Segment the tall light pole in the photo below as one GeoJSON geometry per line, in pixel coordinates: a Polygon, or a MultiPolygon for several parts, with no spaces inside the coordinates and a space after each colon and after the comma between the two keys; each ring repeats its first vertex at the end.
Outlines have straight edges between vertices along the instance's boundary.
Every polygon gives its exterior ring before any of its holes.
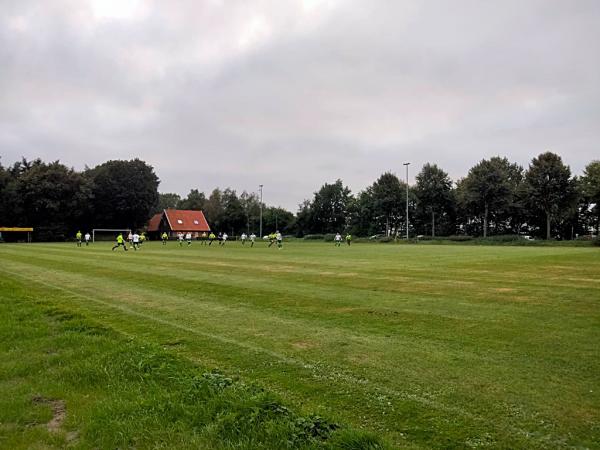
{"type": "Polygon", "coordinates": [[[262,231],[263,211],[263,184],[259,184],[260,196],[260,217],[259,234],[259,238],[262,239],[262,231]]]}
{"type": "Polygon", "coordinates": [[[402,164],[406,167],[406,239],[408,243],[409,237],[409,186],[408,177],[410,161],[402,164]]]}

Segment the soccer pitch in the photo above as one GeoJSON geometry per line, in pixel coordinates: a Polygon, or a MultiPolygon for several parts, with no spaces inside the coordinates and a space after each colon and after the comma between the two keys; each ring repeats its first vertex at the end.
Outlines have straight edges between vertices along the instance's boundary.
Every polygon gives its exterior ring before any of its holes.
{"type": "MultiPolygon", "coordinates": [[[[98,243],[78,249],[74,244],[0,245],[0,291],[5,317],[15,316],[22,307],[36,315],[47,308],[80,317],[117,332],[131,346],[158,345],[169,354],[208,370],[217,368],[228,376],[259,385],[278,396],[290,409],[377,434],[392,447],[600,448],[600,250],[595,248],[357,244],[336,248],[332,243],[288,242],[281,251],[260,242],[253,249],[235,242],[208,247],[196,242],[190,247],[149,242],[139,252],[110,251],[112,243],[98,243]]],[[[59,446],[62,441],[26,424],[33,417],[41,424],[50,412],[38,412],[30,397],[46,387],[54,398],[66,398],[66,427],[78,430],[77,445],[94,447],[99,441],[93,399],[63,380],[53,382],[54,367],[64,357],[59,343],[32,353],[31,362],[22,359],[16,343],[1,349],[0,380],[0,445],[39,442],[59,446]]],[[[45,331],[17,338],[28,317],[23,317],[2,328],[2,340],[45,342],[45,331]]],[[[92,385],[104,383],[100,366],[92,385]]],[[[161,423],[146,424],[148,434],[161,423]]],[[[66,355],[74,343],[63,342],[66,355]]],[[[176,430],[161,437],[170,436],[177,443],[176,430]]]]}

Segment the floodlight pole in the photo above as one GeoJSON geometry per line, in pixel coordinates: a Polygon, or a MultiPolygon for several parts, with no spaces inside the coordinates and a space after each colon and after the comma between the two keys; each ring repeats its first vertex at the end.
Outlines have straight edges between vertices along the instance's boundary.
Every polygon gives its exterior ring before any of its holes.
{"type": "Polygon", "coordinates": [[[408,243],[409,237],[409,184],[408,177],[410,161],[402,164],[406,167],[406,239],[408,243]]]}
{"type": "Polygon", "coordinates": [[[262,231],[263,215],[263,184],[259,184],[260,196],[260,211],[259,238],[262,239],[262,235],[263,235],[262,231]]]}

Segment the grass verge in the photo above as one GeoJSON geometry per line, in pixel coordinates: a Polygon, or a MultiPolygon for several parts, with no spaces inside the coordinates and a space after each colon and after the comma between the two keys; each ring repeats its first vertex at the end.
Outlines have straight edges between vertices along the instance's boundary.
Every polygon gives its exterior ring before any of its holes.
{"type": "Polygon", "coordinates": [[[225,375],[216,370],[207,371],[182,358],[171,355],[164,347],[124,336],[87,318],[53,306],[52,292],[43,292],[14,280],[1,279],[0,326],[0,411],[0,448],[223,448],[326,448],[371,449],[386,448],[382,441],[373,435],[338,425],[316,415],[301,415],[284,406],[278,397],[260,387],[225,375]]]}

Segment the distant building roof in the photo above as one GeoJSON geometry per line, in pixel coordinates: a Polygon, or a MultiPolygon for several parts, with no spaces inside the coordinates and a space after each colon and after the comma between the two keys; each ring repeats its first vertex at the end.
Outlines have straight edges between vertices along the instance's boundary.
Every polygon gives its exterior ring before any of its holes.
{"type": "MultiPolygon", "coordinates": [[[[210,228],[202,211],[169,209],[165,209],[162,213],[166,219],[168,225],[171,231],[182,231],[199,232],[210,231],[210,228]]],[[[158,221],[157,230],[162,219],[162,215],[158,221]]],[[[154,216],[151,220],[151,222],[156,218],[154,216]]],[[[149,225],[149,232],[150,230],[150,223],[149,225]]]]}
{"type": "Polygon", "coordinates": [[[148,223],[147,230],[149,232],[157,232],[159,229],[159,227],[163,214],[162,212],[156,214],[152,217],[148,223]]]}

